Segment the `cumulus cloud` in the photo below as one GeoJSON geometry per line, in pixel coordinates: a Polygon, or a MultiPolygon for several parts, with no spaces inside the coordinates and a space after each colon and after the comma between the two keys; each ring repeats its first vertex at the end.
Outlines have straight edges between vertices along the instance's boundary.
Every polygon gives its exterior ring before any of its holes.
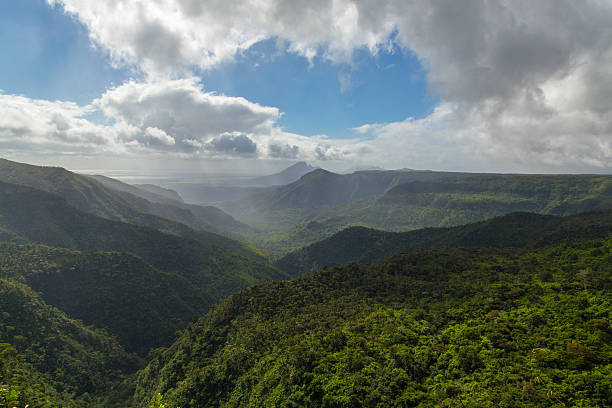
{"type": "MultiPolygon", "coordinates": [[[[153,129],[165,150],[172,152],[195,153],[206,144],[213,147],[219,142],[221,147],[225,146],[220,141],[228,139],[222,135],[245,134],[268,134],[280,115],[278,108],[262,106],[239,97],[230,97],[209,92],[205,92],[196,77],[184,79],[149,82],[140,82],[130,81],[120,86],[110,89],[94,102],[95,106],[102,110],[107,117],[117,123],[142,129],[153,129]]],[[[134,134],[125,142],[133,141],[151,145],[151,131],[134,134]]],[[[235,153],[245,153],[241,149],[235,153]]]]}
{"type": "Polygon", "coordinates": [[[163,130],[155,127],[147,127],[144,132],[143,141],[148,144],[155,145],[159,144],[165,146],[172,146],[176,143],[174,138],[170,136],[163,130]]]}
{"type": "MultiPolygon", "coordinates": [[[[529,2],[480,1],[472,0],[464,2],[443,2],[421,3],[424,12],[417,22],[406,18],[398,23],[398,41],[415,52],[426,64],[430,84],[452,108],[452,120],[445,119],[448,126],[472,153],[494,160],[508,161],[511,157],[515,163],[544,163],[548,165],[576,164],[600,167],[612,167],[611,141],[612,115],[610,100],[612,88],[600,73],[612,69],[612,3],[599,1],[572,2],[564,0],[529,2]]],[[[407,2],[402,7],[406,11],[411,5],[407,2]]]]}
{"type": "Polygon", "coordinates": [[[233,156],[239,155],[240,156],[244,155],[246,156],[255,154],[257,149],[256,143],[246,135],[238,133],[225,133],[212,139],[207,143],[206,148],[215,152],[224,153],[233,156]]]}
{"type": "Polygon", "coordinates": [[[180,71],[195,65],[206,68],[223,61],[231,60],[236,54],[249,48],[258,41],[276,37],[287,42],[290,50],[311,59],[324,46],[326,56],[336,60],[347,59],[355,48],[365,45],[375,50],[393,28],[393,22],[380,18],[364,17],[363,12],[368,12],[375,4],[360,4],[346,0],[315,0],[300,2],[289,0],[248,1],[152,0],[145,2],[120,0],[102,1],[78,0],[46,0],[51,5],[61,5],[66,12],[75,16],[87,26],[94,41],[109,52],[117,63],[134,63],[150,73],[164,73],[180,71]]]}
{"type": "MultiPolygon", "coordinates": [[[[598,167],[612,167],[612,2],[604,0],[515,0],[466,0],[461,2],[441,0],[316,0],[305,2],[286,0],[237,1],[151,0],[147,2],[70,0],[47,0],[49,4],[58,5],[86,25],[94,42],[109,53],[115,62],[133,64],[151,76],[183,74],[195,66],[206,68],[227,60],[261,40],[275,38],[289,50],[312,60],[317,55],[339,63],[350,61],[353,51],[364,47],[375,53],[395,45],[416,55],[425,67],[430,88],[441,98],[441,104],[429,118],[362,127],[360,135],[370,140],[349,140],[304,139],[287,133],[277,146],[297,146],[301,155],[325,158],[349,158],[359,154],[397,155],[403,152],[407,166],[414,150],[458,157],[476,157],[485,162],[544,163],[560,166],[574,164],[598,167]],[[409,149],[399,153],[398,145],[409,149]]],[[[223,97],[196,90],[193,80],[185,80],[174,101],[185,110],[182,115],[149,95],[136,100],[125,94],[139,95],[140,84],[132,83],[109,92],[99,103],[103,110],[127,126],[158,128],[177,141],[174,148],[201,144],[225,132],[240,132],[246,134],[272,156],[284,151],[267,144],[282,135],[273,128],[279,111],[232,99],[226,100],[230,106],[219,103],[223,97]],[[207,113],[205,127],[193,114],[201,109],[207,113]],[[225,121],[230,111],[238,119],[225,121]]]]}
{"type": "Polygon", "coordinates": [[[295,145],[290,145],[286,143],[278,143],[280,144],[273,143],[268,144],[268,155],[273,158],[294,159],[298,158],[300,151],[299,147],[295,145]]]}
{"type": "Polygon", "coordinates": [[[149,82],[129,82],[111,89],[87,106],[80,106],[71,102],[54,102],[32,99],[22,96],[0,94],[0,146],[5,153],[12,151],[52,154],[103,154],[142,155],[161,154],[187,158],[226,157],[302,158],[308,159],[337,157],[341,155],[324,136],[306,137],[284,131],[275,124],[280,116],[278,108],[262,106],[244,99],[205,92],[197,79],[189,79],[149,82]],[[107,124],[102,125],[91,122],[89,115],[99,111],[107,117],[107,124]]]}
{"type": "Polygon", "coordinates": [[[110,152],[117,153],[124,149],[116,140],[119,134],[129,134],[134,130],[128,127],[120,126],[113,128],[97,125],[84,118],[93,111],[93,107],[83,107],[71,102],[37,100],[18,95],[9,95],[0,93],[0,145],[5,152],[14,150],[33,151],[52,153],[110,152]]]}

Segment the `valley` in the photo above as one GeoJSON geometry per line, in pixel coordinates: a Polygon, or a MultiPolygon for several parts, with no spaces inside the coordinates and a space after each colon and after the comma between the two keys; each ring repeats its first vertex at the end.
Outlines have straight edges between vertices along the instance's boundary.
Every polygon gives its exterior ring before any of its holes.
{"type": "Polygon", "coordinates": [[[0,408],[612,408],[612,0],[465,1],[347,0],[288,1],[270,0],[31,0],[0,3],[0,408]]]}
{"type": "MultiPolygon", "coordinates": [[[[501,402],[543,407],[550,398],[570,405],[580,402],[603,406],[612,401],[610,275],[612,268],[612,177],[593,175],[522,175],[380,170],[338,174],[315,168],[282,186],[269,186],[242,199],[215,203],[220,207],[186,203],[180,194],[166,186],[134,185],[103,176],[85,176],[62,169],[32,166],[4,160],[0,162],[0,290],[2,297],[0,403],[38,407],[99,407],[364,406],[451,406],[454,400],[473,407],[501,402]]],[[[280,180],[277,174],[263,180],[280,180]]]]}

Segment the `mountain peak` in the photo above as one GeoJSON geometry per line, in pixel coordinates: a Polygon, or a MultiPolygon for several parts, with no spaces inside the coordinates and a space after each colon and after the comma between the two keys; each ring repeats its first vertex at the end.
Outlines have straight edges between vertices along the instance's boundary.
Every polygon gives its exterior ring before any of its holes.
{"type": "Polygon", "coordinates": [[[318,169],[303,161],[295,162],[294,164],[275,174],[265,176],[257,177],[251,180],[250,184],[270,186],[277,186],[290,184],[300,179],[304,175],[312,171],[318,169]]]}
{"type": "Polygon", "coordinates": [[[303,175],[319,168],[310,165],[304,161],[300,161],[295,163],[292,165],[277,173],[277,175],[292,175],[299,174],[303,175]]]}
{"type": "Polygon", "coordinates": [[[305,174],[301,177],[301,179],[310,178],[315,178],[330,175],[332,175],[337,174],[321,168],[314,168],[314,169],[305,174]]]}
{"type": "Polygon", "coordinates": [[[297,162],[280,172],[286,172],[286,171],[295,169],[295,170],[299,169],[303,169],[312,170],[316,168],[303,161],[299,161],[301,162],[297,162]]]}

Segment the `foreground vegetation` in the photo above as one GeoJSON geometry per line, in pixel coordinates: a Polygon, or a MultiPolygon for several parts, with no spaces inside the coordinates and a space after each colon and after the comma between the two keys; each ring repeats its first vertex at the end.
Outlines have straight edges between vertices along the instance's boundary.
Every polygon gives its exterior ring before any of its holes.
{"type": "Polygon", "coordinates": [[[0,279],[0,389],[0,407],[27,406],[37,408],[99,406],[109,391],[115,389],[126,376],[136,370],[141,364],[140,359],[134,355],[126,353],[115,339],[105,331],[84,326],[82,322],[70,318],[63,312],[46,304],[40,297],[27,286],[8,279],[0,279]]]}
{"type": "Polygon", "coordinates": [[[278,282],[255,286],[230,297],[206,316],[185,330],[180,339],[168,349],[159,352],[138,378],[135,405],[144,408],[160,394],[168,407],[306,406],[341,407],[377,406],[464,407],[566,406],[593,407],[612,405],[612,239],[562,244],[525,252],[504,250],[446,249],[392,257],[377,265],[350,265],[321,271],[291,282],[278,282]]]}
{"type": "Polygon", "coordinates": [[[121,334],[130,315],[138,321],[139,309],[131,310],[120,290],[143,290],[152,294],[135,292],[162,324],[173,303],[186,300],[147,287],[149,268],[130,255],[82,252],[30,245],[4,244],[0,299],[3,320],[0,324],[0,406],[61,407],[109,406],[157,407],[308,406],[341,407],[373,406],[470,407],[497,406],[567,406],[586,407],[609,406],[612,402],[612,238],[589,239],[578,235],[575,239],[533,250],[447,248],[393,256],[374,266],[353,264],[315,272],[297,280],[273,282],[255,286],[229,297],[201,319],[189,325],[169,348],[153,350],[148,365],[133,377],[142,360],[124,351],[121,334]],[[54,308],[25,284],[41,285],[43,297],[76,315],[88,297],[97,297],[84,312],[98,314],[98,324],[117,331],[119,342],[105,330],[87,327],[54,308]],[[105,307],[115,307],[116,319],[103,321],[105,307]],[[112,306],[113,294],[120,303],[112,306]]]}
{"type": "Polygon", "coordinates": [[[348,177],[317,170],[293,184],[258,196],[252,203],[258,216],[270,220],[266,245],[278,253],[333,233],[347,225],[361,223],[400,231],[422,225],[452,225],[518,210],[561,215],[609,209],[563,217],[521,212],[458,227],[426,229],[400,233],[353,227],[286,256],[274,267],[249,246],[212,232],[192,229],[184,223],[205,226],[211,216],[218,226],[228,224],[247,234],[254,233],[216,209],[180,204],[171,192],[155,189],[148,193],[109,179],[101,183],[60,169],[20,165],[0,159],[0,408],[101,407],[167,408],[265,406],[359,407],[363,406],[476,407],[596,407],[612,405],[612,178],[605,176],[502,176],[425,172],[366,172],[348,177]]]}
{"type": "Polygon", "coordinates": [[[127,253],[85,252],[34,245],[18,245],[0,242],[0,276],[24,283],[38,292],[45,302],[90,325],[106,329],[115,336],[126,350],[145,356],[151,348],[167,345],[174,339],[176,331],[183,329],[190,321],[209,310],[213,302],[202,289],[178,275],[159,271],[139,258],[127,253]]]}

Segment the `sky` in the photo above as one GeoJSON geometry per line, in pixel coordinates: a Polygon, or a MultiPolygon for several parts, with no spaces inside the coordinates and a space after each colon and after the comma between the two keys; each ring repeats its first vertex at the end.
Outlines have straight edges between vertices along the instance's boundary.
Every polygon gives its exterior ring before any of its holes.
{"type": "Polygon", "coordinates": [[[180,169],[266,172],[302,160],[333,170],[373,166],[392,168],[504,172],[612,172],[612,1],[510,0],[312,0],[306,3],[287,0],[228,1],[214,0],[26,0],[0,2],[0,157],[40,164],[59,165],[73,169],[103,169],[163,172],[180,169]]]}

